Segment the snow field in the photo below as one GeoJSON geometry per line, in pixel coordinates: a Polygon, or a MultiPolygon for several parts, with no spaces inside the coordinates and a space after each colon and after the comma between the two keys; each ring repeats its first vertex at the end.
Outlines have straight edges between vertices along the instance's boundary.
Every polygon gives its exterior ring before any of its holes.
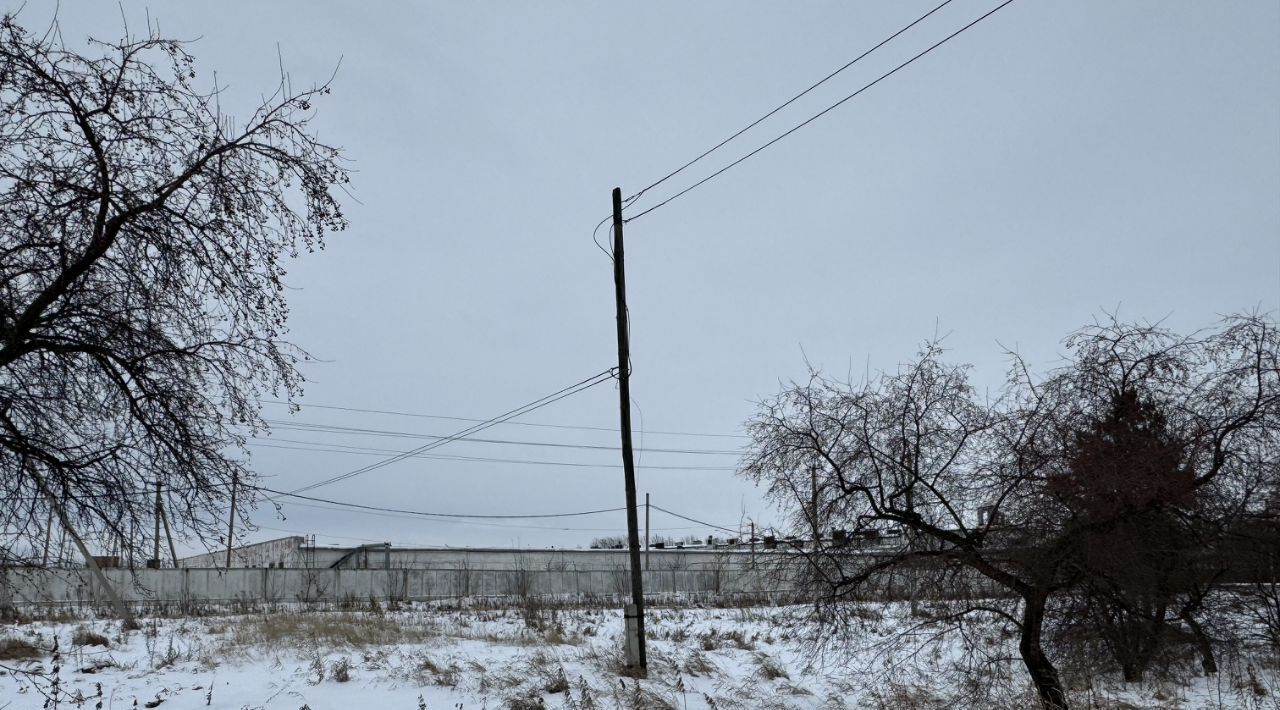
{"type": "MultiPolygon", "coordinates": [[[[808,643],[810,606],[730,608],[665,607],[648,610],[649,678],[628,678],[621,657],[621,609],[574,608],[528,603],[503,609],[439,609],[424,606],[399,610],[288,612],[142,620],[139,631],[121,631],[119,622],[106,620],[6,623],[0,637],[32,652],[0,654],[0,709],[41,708],[57,685],[58,707],[129,707],[267,709],[375,708],[379,710],[531,710],[536,708],[722,710],[828,708],[1031,708],[1037,705],[1016,655],[1016,637],[995,620],[951,629],[923,621],[903,604],[867,604],[854,624],[821,649],[808,643]],[[57,672],[51,651],[57,639],[57,672]]],[[[1128,686],[1105,674],[1067,676],[1076,708],[1280,708],[1280,683],[1275,660],[1227,653],[1217,678],[1196,677],[1189,671],[1170,680],[1128,686]]]]}

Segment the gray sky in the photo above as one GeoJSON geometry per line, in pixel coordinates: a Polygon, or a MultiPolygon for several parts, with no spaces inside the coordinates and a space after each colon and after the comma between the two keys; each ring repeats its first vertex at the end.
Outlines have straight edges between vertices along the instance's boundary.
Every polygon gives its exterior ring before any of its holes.
{"type": "MultiPolygon", "coordinates": [[[[954,358],[975,364],[978,384],[996,386],[1003,375],[1000,342],[1049,367],[1062,337],[1106,309],[1190,330],[1238,309],[1280,309],[1280,4],[1268,1],[1021,0],[784,141],[626,228],[637,432],[648,449],[733,451],[742,439],[659,435],[655,431],[732,434],[781,380],[805,375],[805,359],[836,373],[892,368],[936,332],[945,333],[954,358]]],[[[277,48],[296,86],[324,80],[342,59],[332,96],[318,106],[317,130],[347,151],[357,170],[349,230],[291,268],[292,340],[319,357],[296,422],[420,434],[450,434],[467,423],[309,408],[308,403],[486,419],[616,364],[611,268],[590,239],[616,185],[629,195],[732,133],[933,7],[937,2],[361,3],[303,1],[194,3],[125,0],[122,13],[137,30],[151,17],[169,35],[196,39],[197,71],[231,86],[225,105],[250,107],[278,76],[277,48]]],[[[456,513],[549,513],[622,506],[622,470],[414,458],[312,493],[370,505],[456,513]]],[[[494,527],[319,510],[289,503],[282,521],[263,508],[254,540],[300,530],[342,545],[364,539],[435,545],[586,545],[594,536],[625,531],[623,513],[494,527]]],[[[937,15],[637,203],[634,215],[815,113],[999,3],[956,0],[937,15]]],[[[758,491],[729,472],[641,468],[638,487],[663,507],[720,525],[773,520],[758,491]]],[[[355,454],[254,447],[254,462],[272,488],[291,489],[379,460],[355,454]]],[[[437,454],[618,466],[616,450],[455,442],[437,454]]],[[[520,421],[600,427],[617,426],[616,390],[605,384],[520,421]]],[[[119,36],[123,19],[116,4],[71,0],[60,6],[65,39],[119,36]]],[[[280,429],[275,446],[408,448],[424,440],[280,429]]],[[[485,438],[616,447],[616,435],[600,431],[499,425],[485,438]]],[[[643,466],[730,468],[734,454],[647,452],[643,466]]],[[[708,533],[683,521],[654,513],[661,534],[708,533]]],[[[28,29],[43,25],[53,6],[30,1],[21,18],[28,29]]]]}

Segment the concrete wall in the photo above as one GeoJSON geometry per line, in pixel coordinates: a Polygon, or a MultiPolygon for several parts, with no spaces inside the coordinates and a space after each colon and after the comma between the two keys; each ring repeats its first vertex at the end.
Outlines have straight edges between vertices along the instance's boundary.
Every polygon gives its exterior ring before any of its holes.
{"type": "MultiPolygon", "coordinates": [[[[103,570],[109,581],[129,603],[150,604],[195,605],[199,604],[367,601],[371,598],[406,601],[483,596],[580,595],[608,596],[630,593],[629,576],[625,570],[467,569],[319,569],[279,568],[187,569],[119,569],[103,570]]],[[[106,603],[106,597],[89,570],[71,569],[0,569],[0,606],[63,605],[106,603]]],[[[774,575],[744,567],[723,568],[705,567],[693,569],[651,569],[644,574],[646,594],[732,594],[783,591],[774,575]]]]}
{"type": "MultiPolygon", "coordinates": [[[[630,569],[627,550],[563,550],[479,548],[404,548],[371,546],[360,548],[317,547],[313,550],[302,547],[303,537],[289,537],[232,549],[232,567],[328,568],[337,564],[346,569],[403,569],[544,570],[553,571],[630,569]]],[[[745,564],[770,553],[728,549],[667,549],[642,552],[651,570],[682,570],[715,568],[737,564],[745,564]]],[[[187,568],[222,568],[226,566],[226,553],[222,551],[180,559],[180,566],[187,568]]]]}

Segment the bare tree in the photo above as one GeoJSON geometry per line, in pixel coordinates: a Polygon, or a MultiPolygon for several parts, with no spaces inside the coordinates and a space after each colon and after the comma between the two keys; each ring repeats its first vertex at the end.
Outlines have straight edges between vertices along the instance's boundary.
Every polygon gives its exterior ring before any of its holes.
{"type": "MultiPolygon", "coordinates": [[[[963,600],[944,616],[948,624],[973,613],[1001,619],[1017,629],[1019,656],[1045,707],[1067,708],[1064,684],[1045,647],[1046,622],[1068,593],[1077,592],[1088,573],[1088,542],[1119,534],[1125,526],[1158,517],[1172,492],[1214,500],[1220,518],[1258,508],[1259,493],[1275,483],[1280,422],[1280,341],[1272,324],[1257,316],[1228,318],[1214,330],[1183,337],[1156,326],[1107,320],[1068,337],[1069,361],[1041,377],[1033,376],[1023,360],[1012,353],[1009,381],[996,398],[981,398],[969,382],[967,367],[947,364],[937,343],[929,343],[915,360],[863,384],[843,383],[816,374],[764,403],[749,426],[754,440],[744,467],[790,515],[795,531],[808,529],[815,507],[831,526],[846,529],[852,543],[799,553],[810,573],[826,589],[824,610],[815,628],[818,638],[858,619],[853,601],[880,594],[904,575],[931,596],[963,600]],[[1172,467],[1144,463],[1152,476],[1163,477],[1154,494],[1082,518],[1067,493],[1083,473],[1079,436],[1106,419],[1123,393],[1132,391],[1161,413],[1166,440],[1176,449],[1172,467]],[[810,466],[818,465],[822,498],[816,507],[810,499],[810,466]]],[[[1125,468],[1115,474],[1136,481],[1144,472],[1125,468]]]]}
{"type": "MultiPolygon", "coordinates": [[[[244,448],[246,437],[260,428],[259,397],[298,395],[302,378],[295,367],[306,354],[287,344],[283,258],[322,247],[323,235],[347,226],[336,195],[349,180],[338,149],[320,142],[309,129],[314,101],[330,91],[327,84],[294,93],[286,77],[243,122],[221,112],[218,87],[197,89],[195,63],[185,44],[156,34],[90,43],[83,53],[65,45],[56,26],[43,36],[32,35],[7,14],[0,19],[0,472],[0,491],[8,503],[9,556],[27,556],[44,545],[49,508],[77,540],[120,539],[142,558],[149,541],[128,532],[152,530],[155,484],[162,488],[170,524],[197,540],[216,541],[232,480],[253,483],[244,448]]],[[[253,488],[242,485],[241,500],[252,500],[253,488]]]]}

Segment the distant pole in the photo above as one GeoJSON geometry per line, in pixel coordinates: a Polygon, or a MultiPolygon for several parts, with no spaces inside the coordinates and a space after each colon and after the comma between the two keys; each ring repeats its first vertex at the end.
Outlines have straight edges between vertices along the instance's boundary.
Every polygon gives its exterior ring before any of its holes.
{"type": "Polygon", "coordinates": [[[645,504],[645,530],[644,543],[645,557],[644,561],[646,570],[650,569],[650,558],[649,554],[650,548],[650,494],[646,491],[645,504]]]}
{"type": "Polygon", "coordinates": [[[162,494],[161,481],[157,479],[155,487],[154,535],[152,565],[157,569],[161,568],[160,553],[161,511],[162,499],[162,494]]]}
{"type": "Polygon", "coordinates": [[[179,566],[172,535],[167,516],[164,511],[162,503],[159,511],[161,521],[163,525],[165,534],[169,547],[174,568],[178,568],[179,566]]]}
{"type": "Polygon", "coordinates": [[[620,424],[621,443],[625,480],[631,574],[632,602],[634,606],[634,632],[635,658],[641,675],[647,673],[644,619],[644,606],[635,478],[631,429],[629,381],[630,368],[628,315],[626,301],[622,207],[621,188],[615,188],[612,193],[613,221],[613,252],[619,372],[620,424]]]}
{"type": "Polygon", "coordinates": [[[47,567],[48,565],[50,550],[53,519],[53,515],[54,511],[52,506],[50,506],[47,518],[44,544],[41,567],[47,567]]]}
{"type": "Polygon", "coordinates": [[[226,567],[230,570],[232,563],[233,538],[235,515],[238,478],[238,473],[233,473],[233,477],[231,489],[231,495],[229,521],[228,529],[226,567]]]}
{"type": "MultiPolygon", "coordinates": [[[[811,506],[813,537],[813,543],[811,553],[815,559],[820,547],[821,529],[819,518],[819,501],[817,477],[817,465],[810,465],[811,479],[811,506]]],[[[814,608],[816,614],[821,615],[821,599],[819,586],[815,581],[814,608]]],[[[816,558],[814,564],[818,564],[816,558]]]]}
{"type": "Polygon", "coordinates": [[[817,478],[817,466],[810,466],[811,480],[811,522],[813,534],[813,548],[816,552],[819,546],[821,535],[821,529],[819,517],[819,500],[817,478]]]}
{"type": "Polygon", "coordinates": [[[46,499],[54,511],[65,533],[69,534],[85,561],[86,565],[102,590],[106,594],[116,613],[128,629],[138,629],[136,622],[131,612],[110,582],[78,533],[74,529],[66,512],[66,506],[60,504],[34,465],[27,462],[27,468],[39,491],[46,499]]]}

